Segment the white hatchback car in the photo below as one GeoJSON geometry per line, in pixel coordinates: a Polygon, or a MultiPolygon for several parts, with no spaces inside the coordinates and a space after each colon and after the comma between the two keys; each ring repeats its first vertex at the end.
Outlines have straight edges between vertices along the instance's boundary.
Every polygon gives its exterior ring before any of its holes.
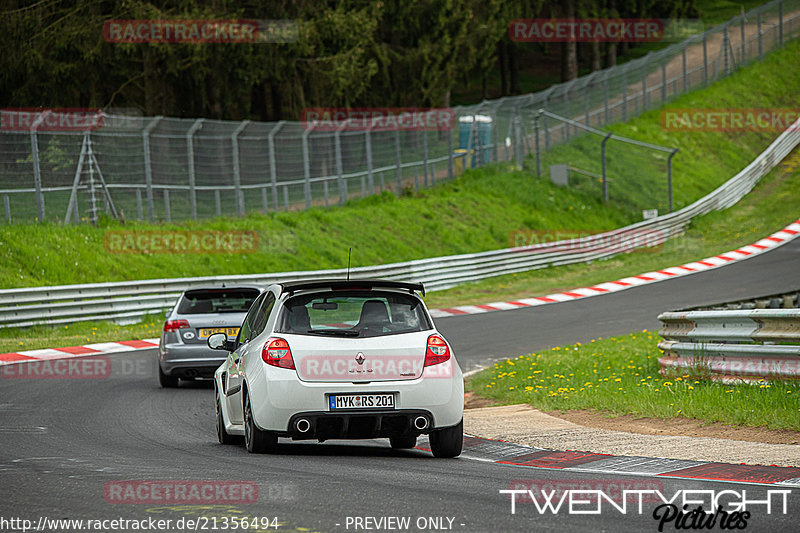
{"type": "Polygon", "coordinates": [[[436,457],[455,457],[461,453],[463,433],[463,376],[448,342],[437,332],[418,292],[425,295],[421,284],[379,280],[315,280],[271,285],[256,299],[247,314],[235,342],[220,333],[209,336],[208,346],[230,352],[225,363],[214,372],[218,440],[226,444],[243,435],[248,452],[274,452],[279,437],[315,440],[389,438],[393,448],[413,448],[419,435],[428,433],[432,452],[436,457]]]}

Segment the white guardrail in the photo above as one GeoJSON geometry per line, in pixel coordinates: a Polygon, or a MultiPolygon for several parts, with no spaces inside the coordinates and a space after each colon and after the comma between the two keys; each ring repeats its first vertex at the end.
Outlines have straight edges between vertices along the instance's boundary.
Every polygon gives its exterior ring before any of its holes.
{"type": "MultiPolygon", "coordinates": [[[[439,290],[495,276],[554,266],[593,261],[645,246],[656,246],[673,236],[683,233],[685,227],[694,217],[732,206],[751,190],[759,180],[788,155],[800,142],[800,119],[797,120],[749,165],[716,190],[681,210],[615,230],[578,239],[477,253],[422,259],[401,263],[353,268],[350,272],[351,278],[379,278],[421,282],[430,290],[439,290]]],[[[266,285],[273,282],[323,277],[342,278],[346,273],[345,269],[149,280],[10,289],[0,290],[0,327],[66,323],[91,320],[132,319],[150,313],[156,313],[172,306],[181,292],[187,289],[225,284],[249,284],[266,285]]]]}
{"type": "Polygon", "coordinates": [[[663,372],[690,372],[696,377],[723,381],[765,379],[786,380],[800,378],[800,309],[755,309],[757,310],[666,312],[658,317],[663,326],[658,333],[664,338],[657,346],[665,352],[658,362],[663,372]]]}

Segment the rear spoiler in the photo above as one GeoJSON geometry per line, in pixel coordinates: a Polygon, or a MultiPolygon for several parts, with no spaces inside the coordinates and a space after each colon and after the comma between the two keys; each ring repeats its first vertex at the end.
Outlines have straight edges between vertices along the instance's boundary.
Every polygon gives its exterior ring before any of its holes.
{"type": "Polygon", "coordinates": [[[322,289],[327,288],[338,290],[354,289],[352,290],[365,289],[370,290],[376,288],[404,289],[413,292],[419,292],[423,297],[426,293],[422,283],[412,283],[388,280],[372,279],[361,279],[351,280],[333,279],[331,280],[314,280],[277,283],[281,288],[281,292],[290,294],[302,290],[322,289]]]}

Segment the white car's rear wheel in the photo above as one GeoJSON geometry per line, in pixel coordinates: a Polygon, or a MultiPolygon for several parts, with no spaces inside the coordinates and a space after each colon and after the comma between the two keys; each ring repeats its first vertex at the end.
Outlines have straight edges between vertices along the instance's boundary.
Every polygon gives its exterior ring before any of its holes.
{"type": "Polygon", "coordinates": [[[403,437],[391,437],[390,440],[391,447],[394,449],[410,449],[416,447],[417,437],[415,436],[405,436],[403,437]]]}
{"type": "Polygon", "coordinates": [[[245,396],[244,420],[245,430],[245,444],[249,453],[266,453],[275,451],[277,447],[277,435],[271,432],[260,430],[255,424],[250,403],[249,396],[245,396]]]}
{"type": "Polygon", "coordinates": [[[429,437],[432,452],[435,457],[444,458],[452,458],[461,454],[463,442],[463,420],[453,427],[436,430],[431,432],[429,437]]]}
{"type": "Polygon", "coordinates": [[[228,434],[225,428],[221,405],[221,400],[216,385],[215,386],[216,421],[216,429],[218,440],[220,444],[234,444],[238,441],[240,443],[240,439],[233,435],[228,434]]]}

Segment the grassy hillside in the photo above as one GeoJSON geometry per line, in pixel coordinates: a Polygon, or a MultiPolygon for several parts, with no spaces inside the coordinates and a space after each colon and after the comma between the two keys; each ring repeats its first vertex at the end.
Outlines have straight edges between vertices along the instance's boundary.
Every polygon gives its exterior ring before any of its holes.
{"type": "MultiPolygon", "coordinates": [[[[431,189],[398,197],[387,193],[335,208],[221,219],[182,225],[104,222],[98,227],[51,224],[0,226],[0,287],[12,287],[168,277],[267,272],[345,267],[348,247],[353,247],[353,266],[386,263],[440,255],[481,251],[509,246],[509,235],[519,229],[589,229],[599,231],[640,220],[641,210],[652,206],[656,188],[641,184],[642,166],[617,164],[613,169],[612,202],[603,206],[597,187],[557,188],[528,171],[517,170],[505,163],[469,172],[452,182],[431,189]],[[187,230],[252,230],[259,235],[259,251],[248,254],[111,254],[104,248],[104,236],[108,230],[187,230]]],[[[731,177],[765,148],[778,133],[701,133],[667,132],[660,127],[660,111],[652,111],[628,123],[611,128],[622,135],[681,149],[674,162],[676,206],[693,201],[731,177]]],[[[669,108],[774,107],[796,107],[800,101],[800,69],[797,65],[800,43],[796,42],[705,90],[686,95],[672,103],[669,108]]],[[[588,138],[579,138],[547,155],[580,167],[591,165],[588,154],[597,152],[588,138]]]]}

